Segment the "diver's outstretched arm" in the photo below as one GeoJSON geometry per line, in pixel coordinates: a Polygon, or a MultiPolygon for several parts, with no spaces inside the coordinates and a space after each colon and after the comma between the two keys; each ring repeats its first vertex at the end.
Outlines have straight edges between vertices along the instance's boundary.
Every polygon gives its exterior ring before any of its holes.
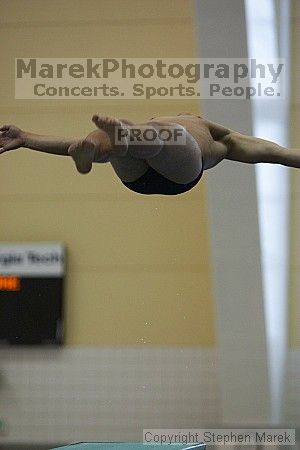
{"type": "Polygon", "coordinates": [[[68,156],[68,149],[70,145],[78,141],[78,138],[70,138],[47,136],[39,135],[23,131],[19,128],[13,125],[5,125],[0,128],[0,154],[23,147],[47,153],[58,155],[68,156]]]}
{"type": "Polygon", "coordinates": [[[281,146],[271,141],[266,140],[233,132],[224,137],[221,141],[226,145],[227,151],[226,159],[240,162],[253,164],[258,163],[263,163],[280,164],[289,167],[300,168],[300,149],[289,149],[281,146]]]}
{"type": "Polygon", "coordinates": [[[225,149],[225,159],[245,163],[255,164],[256,163],[266,163],[279,164],[290,167],[300,168],[300,149],[289,149],[281,146],[271,141],[255,137],[242,134],[234,131],[221,125],[205,120],[205,122],[213,138],[218,145],[225,149]]]}

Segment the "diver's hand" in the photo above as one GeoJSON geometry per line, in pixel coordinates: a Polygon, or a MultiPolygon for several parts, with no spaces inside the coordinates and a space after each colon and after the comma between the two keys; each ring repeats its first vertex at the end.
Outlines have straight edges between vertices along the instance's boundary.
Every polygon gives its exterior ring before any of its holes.
{"type": "Polygon", "coordinates": [[[5,125],[0,128],[0,155],[5,152],[11,150],[17,149],[23,146],[25,146],[25,139],[26,133],[17,127],[13,125],[5,125]]]}

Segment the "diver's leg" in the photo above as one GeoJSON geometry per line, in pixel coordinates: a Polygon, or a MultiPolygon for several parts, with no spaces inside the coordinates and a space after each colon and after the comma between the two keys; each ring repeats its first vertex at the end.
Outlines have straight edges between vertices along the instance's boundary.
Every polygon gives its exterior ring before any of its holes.
{"type": "MultiPolygon", "coordinates": [[[[185,184],[190,182],[197,178],[202,169],[202,153],[195,139],[180,125],[173,123],[169,124],[151,121],[146,124],[136,124],[133,131],[132,127],[127,135],[128,148],[127,155],[135,159],[142,160],[166,178],[177,183],[185,184]],[[167,140],[162,140],[159,134],[160,130],[168,129],[172,131],[176,130],[178,133],[171,133],[171,138],[167,140]],[[145,133],[149,130],[148,136],[151,135],[151,130],[156,132],[154,139],[147,139],[145,133]]],[[[95,115],[93,118],[94,123],[102,130],[106,131],[110,137],[113,143],[116,135],[116,130],[111,126],[114,120],[114,127],[121,127],[122,123],[116,119],[109,118],[95,115]]]]}
{"type": "Polygon", "coordinates": [[[112,151],[112,145],[107,133],[101,130],[95,130],[86,137],[85,139],[77,141],[70,146],[68,152],[74,161],[77,169],[80,173],[85,174],[91,171],[93,163],[103,163],[110,162],[118,177],[125,182],[131,182],[136,180],[146,172],[148,168],[146,161],[132,157],[128,152],[123,155],[124,152],[112,151]]]}
{"type": "MultiPolygon", "coordinates": [[[[203,154],[198,144],[194,138],[183,126],[175,124],[175,128],[181,132],[180,140],[173,138],[169,140],[166,140],[162,149],[157,155],[147,158],[147,163],[155,170],[166,178],[174,182],[181,184],[185,184],[191,182],[197,178],[203,169],[203,154]]],[[[161,124],[158,128],[165,125],[161,124]]]]}

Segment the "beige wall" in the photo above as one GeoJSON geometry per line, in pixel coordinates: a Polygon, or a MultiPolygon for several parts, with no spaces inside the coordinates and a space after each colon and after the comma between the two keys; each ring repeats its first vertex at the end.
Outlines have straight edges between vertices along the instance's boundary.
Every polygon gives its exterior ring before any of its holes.
{"type": "MultiPolygon", "coordinates": [[[[137,344],[170,345],[214,345],[215,332],[208,236],[207,211],[205,201],[205,179],[191,192],[175,198],[154,196],[144,197],[126,190],[117,179],[109,165],[97,165],[87,177],[76,174],[71,159],[21,150],[1,156],[0,171],[1,241],[39,241],[52,240],[65,242],[68,250],[68,271],[66,295],[66,342],[70,345],[133,345],[137,344]]],[[[118,0],[70,0],[45,2],[36,0],[1,0],[0,35],[1,48],[0,123],[16,123],[24,129],[43,134],[72,135],[86,135],[91,128],[90,117],[96,111],[140,121],[157,114],[173,114],[183,110],[198,111],[198,104],[192,101],[104,101],[14,101],[14,57],[195,57],[195,43],[192,2],[179,0],[126,1],[118,0]]]]}
{"type": "MultiPolygon", "coordinates": [[[[300,279],[299,275],[300,267],[300,186],[299,170],[295,169],[291,169],[291,235],[290,258],[291,272],[290,295],[290,346],[296,348],[300,348],[300,279]]],[[[300,148],[300,84],[299,80],[300,64],[300,4],[298,0],[293,0],[292,5],[292,57],[291,59],[292,63],[291,74],[292,72],[291,107],[291,126],[290,130],[291,138],[291,146],[295,148],[300,148]]]]}

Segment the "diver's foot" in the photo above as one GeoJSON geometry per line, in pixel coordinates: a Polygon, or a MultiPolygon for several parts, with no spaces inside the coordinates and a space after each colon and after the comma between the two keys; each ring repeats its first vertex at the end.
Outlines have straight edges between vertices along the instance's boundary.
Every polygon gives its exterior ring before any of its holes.
{"type": "Polygon", "coordinates": [[[72,157],[75,163],[77,170],[82,174],[86,174],[90,172],[92,168],[92,164],[95,158],[96,148],[95,144],[87,139],[83,139],[85,140],[80,140],[70,145],[68,150],[68,154],[72,157]]]}
{"type": "Polygon", "coordinates": [[[119,156],[123,156],[127,153],[128,147],[127,135],[127,131],[124,127],[121,121],[117,119],[112,117],[102,116],[96,113],[92,118],[92,120],[99,129],[105,132],[108,136],[110,140],[111,144],[111,150],[112,154],[119,156]]]}

